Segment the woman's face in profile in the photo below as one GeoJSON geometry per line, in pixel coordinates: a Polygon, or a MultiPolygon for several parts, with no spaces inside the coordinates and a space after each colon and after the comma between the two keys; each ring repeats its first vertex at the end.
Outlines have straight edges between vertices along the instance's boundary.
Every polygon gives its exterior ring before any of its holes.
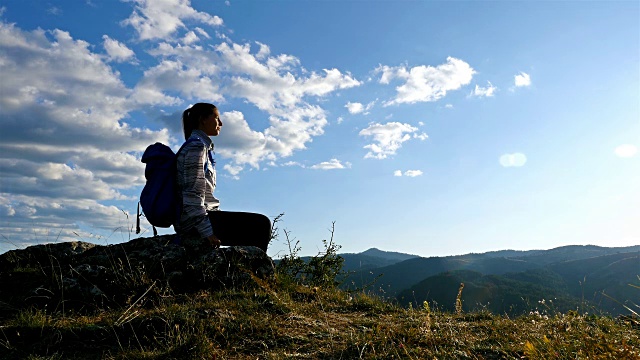
{"type": "Polygon", "coordinates": [[[222,122],[219,116],[218,109],[214,109],[213,113],[209,116],[203,119],[203,131],[209,136],[215,136],[219,135],[222,126],[222,122]]]}

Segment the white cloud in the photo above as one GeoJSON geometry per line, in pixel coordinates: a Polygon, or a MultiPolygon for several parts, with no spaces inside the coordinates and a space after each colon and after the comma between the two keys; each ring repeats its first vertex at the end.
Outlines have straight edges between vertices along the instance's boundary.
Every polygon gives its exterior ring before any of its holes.
{"type": "Polygon", "coordinates": [[[456,90],[470,83],[475,72],[466,62],[452,57],[448,57],[447,62],[436,67],[423,65],[414,67],[409,69],[403,66],[399,67],[379,66],[376,70],[381,73],[380,83],[385,84],[389,84],[392,79],[401,79],[406,81],[403,85],[396,87],[397,93],[395,99],[389,101],[384,104],[386,106],[404,103],[429,102],[438,100],[446,95],[447,91],[456,90]]]}
{"type": "Polygon", "coordinates": [[[210,39],[211,37],[205,30],[199,27],[196,27],[194,30],[201,36],[207,39],[210,39]]]}
{"type": "Polygon", "coordinates": [[[268,57],[264,63],[250,52],[250,45],[245,45],[221,43],[216,48],[226,69],[232,73],[238,73],[243,75],[229,78],[226,90],[233,96],[245,98],[262,110],[273,114],[274,110],[285,107],[293,107],[301,103],[306,96],[324,96],[336,90],[358,86],[362,83],[347,74],[343,74],[337,69],[325,69],[323,74],[312,72],[306,76],[297,76],[291,71],[299,66],[299,59],[289,55],[283,55],[268,57]]]}
{"type": "Polygon", "coordinates": [[[313,169],[328,170],[337,169],[342,169],[349,168],[351,167],[351,163],[347,162],[343,163],[339,160],[334,158],[328,161],[313,165],[309,168],[313,169]]]}
{"type": "Polygon", "coordinates": [[[617,156],[623,158],[630,158],[636,155],[638,151],[638,149],[635,145],[629,144],[624,144],[617,147],[616,147],[615,151],[614,151],[617,156]]]}
{"type": "Polygon", "coordinates": [[[256,43],[259,47],[259,50],[255,57],[260,60],[267,59],[270,54],[270,49],[268,45],[261,43],[256,41],[256,43]]]}
{"type": "MultiPolygon", "coordinates": [[[[363,147],[370,150],[365,156],[365,158],[383,159],[395,154],[402,144],[412,138],[411,133],[416,139],[415,133],[418,129],[408,124],[396,122],[391,122],[384,124],[375,123],[364,129],[359,132],[359,136],[369,137],[373,138],[374,143],[363,147]]],[[[422,140],[427,137],[425,133],[416,136],[422,140]]]]}
{"type": "Polygon", "coordinates": [[[445,108],[450,109],[452,109],[454,106],[451,104],[447,104],[446,103],[445,108]]]}
{"type": "MultiPolygon", "coordinates": [[[[222,114],[224,126],[218,140],[221,155],[232,159],[236,165],[249,164],[256,168],[261,161],[270,161],[289,156],[295,151],[305,149],[307,144],[316,136],[322,135],[328,122],[324,110],[318,106],[309,104],[308,99],[325,96],[337,90],[361,85],[351,75],[341,73],[338,69],[325,70],[322,75],[304,70],[297,58],[286,54],[272,55],[267,45],[258,43],[258,51],[253,53],[250,44],[238,45],[229,40],[212,48],[190,45],[174,45],[161,43],[149,53],[162,59],[158,65],[146,71],[143,78],[136,86],[132,97],[138,104],[177,104],[182,100],[174,94],[191,99],[205,98],[218,103],[228,97],[243,98],[267,114],[270,126],[261,131],[252,130],[248,124],[256,119],[245,119],[241,112],[231,112],[222,114]]],[[[178,130],[174,118],[163,117],[172,128],[178,130]]]]}
{"type": "Polygon", "coordinates": [[[420,170],[409,170],[405,171],[404,175],[410,177],[415,177],[423,175],[423,172],[420,170]]]}
{"type": "Polygon", "coordinates": [[[224,23],[220,17],[197,11],[191,7],[190,0],[165,0],[161,1],[145,0],[127,0],[136,4],[133,12],[128,19],[124,20],[122,24],[132,26],[136,31],[140,40],[166,39],[172,35],[180,28],[185,28],[184,20],[191,20],[212,26],[220,26],[224,23]]]}
{"type": "MultiPolygon", "coordinates": [[[[241,112],[238,111],[222,112],[221,117],[223,124],[222,130],[220,134],[216,139],[216,146],[221,150],[215,150],[222,156],[233,159],[236,164],[248,164],[257,169],[260,161],[273,158],[273,151],[268,148],[268,140],[264,133],[252,130],[241,112]]],[[[238,175],[239,171],[235,171],[232,175],[238,175]]],[[[238,169],[237,165],[234,169],[238,169]]]]}
{"type": "MultiPolygon", "coordinates": [[[[93,172],[78,166],[72,167],[66,164],[37,162],[28,160],[16,159],[0,159],[0,169],[2,174],[10,175],[3,179],[3,186],[13,189],[17,189],[21,194],[57,199],[63,194],[65,199],[83,199],[106,200],[127,199],[103,180],[95,176],[93,172]]],[[[139,171],[144,169],[136,169],[139,171]]]]}
{"type": "MultiPolygon", "coordinates": [[[[115,243],[128,240],[134,230],[135,222],[135,214],[130,214],[114,206],[106,206],[91,200],[69,199],[52,199],[44,197],[0,194],[0,200],[4,205],[13,209],[14,214],[1,225],[3,240],[0,244],[0,250],[9,250],[15,248],[20,248],[27,245],[47,242],[79,240],[106,243],[115,243]],[[80,229],[90,227],[96,234],[80,229]],[[112,234],[109,236],[99,235],[101,229],[104,234],[112,234]]],[[[140,222],[143,228],[150,227],[143,217],[140,222]]]]}
{"type": "Polygon", "coordinates": [[[103,35],[103,45],[111,61],[119,62],[123,62],[135,59],[135,53],[124,44],[116,40],[112,39],[108,35],[103,35]]]}
{"type": "Polygon", "coordinates": [[[11,220],[0,225],[3,235],[17,242],[24,242],[27,236],[44,233],[50,229],[62,231],[59,240],[77,239],[68,229],[81,233],[79,225],[100,229],[111,229],[121,226],[122,212],[115,207],[102,205],[101,201],[130,199],[122,190],[143,184],[143,168],[137,157],[147,145],[157,141],[168,142],[169,136],[167,129],[156,131],[134,127],[124,121],[135,104],[129,99],[133,92],[123,84],[118,74],[109,67],[104,56],[93,52],[87,42],[73,39],[68,32],[57,30],[49,32],[38,30],[28,32],[20,30],[13,25],[0,22],[0,74],[6,74],[0,82],[0,152],[0,164],[3,188],[0,192],[0,204],[11,220]]]}
{"type": "Polygon", "coordinates": [[[282,111],[270,117],[270,126],[263,132],[268,139],[267,148],[273,152],[277,152],[280,156],[285,157],[292,155],[293,151],[305,149],[307,143],[311,141],[313,137],[324,134],[324,127],[328,124],[324,110],[318,106],[308,105],[304,107],[300,106],[289,110],[282,111]]]}
{"type": "Polygon", "coordinates": [[[353,103],[349,102],[344,106],[348,109],[349,113],[353,114],[364,113],[365,115],[369,113],[368,111],[374,106],[376,101],[374,100],[366,105],[366,106],[360,103],[357,102],[353,103]]]}
{"type": "Polygon", "coordinates": [[[318,136],[323,133],[323,129],[327,124],[326,116],[321,108],[309,105],[305,108],[297,108],[270,117],[270,126],[261,132],[252,130],[241,112],[235,111],[222,113],[223,128],[215,143],[219,147],[218,154],[231,159],[237,165],[248,164],[255,168],[259,168],[259,163],[267,160],[272,161],[278,158],[284,158],[292,155],[294,151],[305,149],[307,143],[311,141],[314,136],[318,136]]]}
{"type": "MultiPolygon", "coordinates": [[[[198,39],[211,38],[202,28],[187,29],[183,22],[187,19],[215,26],[215,17],[195,12],[186,0],[169,0],[162,2],[135,0],[135,11],[127,21],[143,40],[165,39],[147,51],[158,63],[144,69],[142,77],[132,88],[127,86],[108,62],[135,61],[135,54],[122,43],[105,35],[102,45],[108,55],[94,53],[92,45],[60,30],[27,32],[0,21],[0,74],[7,74],[0,83],[0,163],[3,178],[10,178],[11,194],[0,192],[0,212],[11,216],[12,231],[0,224],[3,234],[19,238],[44,231],[44,227],[61,230],[61,240],[75,239],[75,233],[88,236],[81,228],[112,229],[121,225],[122,212],[117,207],[103,205],[105,201],[128,201],[144,181],[143,165],[138,159],[146,146],[157,141],[176,145],[167,128],[155,130],[133,126],[129,116],[139,111],[164,123],[178,135],[180,130],[180,108],[199,99],[223,103],[228,96],[243,99],[262,110],[264,119],[246,119],[241,112],[222,112],[223,131],[216,141],[218,154],[231,160],[223,169],[235,178],[248,166],[258,168],[262,162],[273,163],[307,147],[314,137],[322,135],[328,123],[324,109],[309,102],[339,90],[361,85],[351,74],[328,68],[317,72],[305,70],[296,57],[285,54],[272,55],[265,44],[252,54],[249,45],[239,45],[229,41],[216,47],[199,45],[198,39]],[[260,131],[251,127],[261,120],[269,121],[260,131]],[[180,27],[182,42],[171,39],[180,27]]],[[[317,166],[336,166],[333,160],[317,166]]],[[[339,162],[345,168],[351,164],[339,162]]]]}
{"type": "Polygon", "coordinates": [[[520,167],[525,165],[527,161],[526,155],[521,153],[513,153],[511,154],[505,154],[501,156],[499,160],[500,164],[504,167],[520,167]]]}
{"type": "Polygon", "coordinates": [[[305,168],[305,165],[295,161],[290,161],[283,163],[282,166],[298,166],[304,168],[305,168]]]}
{"type": "Polygon", "coordinates": [[[243,169],[243,167],[242,166],[238,166],[227,164],[226,163],[223,167],[223,169],[227,171],[234,179],[239,179],[239,177],[237,176],[243,169]]]}
{"type": "Polygon", "coordinates": [[[337,124],[341,124],[344,120],[343,117],[338,117],[337,120],[337,124]]]}
{"type": "Polygon", "coordinates": [[[381,77],[380,78],[379,83],[384,84],[389,84],[392,79],[397,78],[407,78],[409,75],[405,67],[392,67],[385,65],[380,65],[375,71],[381,73],[381,77]]]}
{"type": "Polygon", "coordinates": [[[137,103],[142,105],[147,104],[153,105],[162,104],[170,105],[183,103],[180,98],[166,94],[166,90],[176,91],[181,95],[187,98],[199,98],[214,102],[219,102],[224,99],[219,88],[211,75],[216,69],[206,67],[202,68],[190,66],[179,61],[169,60],[162,60],[160,64],[145,71],[143,77],[135,87],[132,97],[137,103]]]}
{"type": "Polygon", "coordinates": [[[514,76],[514,80],[516,88],[517,87],[521,87],[530,86],[531,82],[530,75],[523,72],[520,72],[520,73],[514,76]]]}
{"type": "Polygon", "coordinates": [[[364,107],[363,104],[357,102],[353,103],[349,102],[344,106],[348,109],[349,113],[354,114],[360,113],[364,111],[364,107]]]}
{"type": "Polygon", "coordinates": [[[47,13],[52,15],[57,16],[62,15],[63,12],[62,11],[60,8],[53,6],[47,9],[47,13]]]}
{"type": "Polygon", "coordinates": [[[488,86],[483,88],[478,85],[476,85],[472,95],[479,97],[492,97],[497,89],[497,88],[492,85],[491,82],[488,82],[488,86]]]}
{"type": "Polygon", "coordinates": [[[429,138],[427,134],[423,132],[424,133],[415,133],[413,134],[413,138],[418,139],[423,141],[429,138]]]}
{"type": "Polygon", "coordinates": [[[189,31],[189,32],[185,34],[185,35],[181,40],[181,42],[188,45],[196,42],[200,40],[199,39],[197,35],[196,35],[194,31],[189,31]]]}
{"type": "Polygon", "coordinates": [[[91,52],[87,42],[72,39],[68,33],[57,30],[51,32],[54,40],[49,42],[44,31],[23,32],[12,25],[0,23],[0,47],[5,55],[0,63],[0,73],[7,74],[0,83],[0,113],[3,119],[0,123],[0,146],[6,147],[20,145],[46,146],[78,152],[91,148],[118,151],[143,150],[145,145],[159,139],[165,140],[169,137],[166,131],[157,132],[132,127],[123,121],[133,105],[128,98],[131,92],[99,55],[91,52]],[[74,139],[73,148],[69,143],[69,139],[74,139]]]}
{"type": "Polygon", "coordinates": [[[394,171],[394,176],[397,177],[402,177],[403,175],[409,177],[415,177],[423,175],[423,172],[420,170],[407,170],[403,173],[401,170],[398,170],[394,171]]]}
{"type": "Polygon", "coordinates": [[[170,100],[163,96],[167,90],[179,90],[183,95],[210,99],[217,102],[222,94],[245,99],[270,115],[277,115],[287,108],[291,108],[301,105],[306,107],[306,97],[321,97],[339,89],[344,89],[360,85],[360,82],[348,74],[344,74],[336,69],[325,69],[321,75],[315,72],[306,72],[296,57],[285,54],[269,56],[270,51],[266,45],[258,43],[259,48],[258,53],[252,54],[250,44],[241,45],[233,43],[229,40],[218,45],[212,50],[198,46],[173,46],[167,43],[161,43],[149,53],[163,59],[159,65],[145,72],[145,80],[138,84],[138,89],[144,92],[144,97],[154,100],[150,103],[165,102],[170,100]],[[205,74],[209,79],[202,79],[205,74]],[[202,94],[195,95],[196,90],[202,94]]]}

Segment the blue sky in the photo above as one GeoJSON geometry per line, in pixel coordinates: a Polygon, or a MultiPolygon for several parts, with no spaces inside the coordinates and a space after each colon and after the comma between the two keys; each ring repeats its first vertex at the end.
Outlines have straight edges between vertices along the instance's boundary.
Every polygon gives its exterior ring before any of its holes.
{"type": "MultiPolygon", "coordinates": [[[[289,230],[307,256],[317,252],[335,220],[335,239],[344,252],[361,252],[371,247],[426,256],[439,256],[504,249],[544,249],[571,244],[624,246],[640,244],[640,5],[636,1],[544,2],[229,1],[145,0],[28,1],[6,0],[0,12],[0,252],[39,243],[69,240],[115,243],[129,239],[144,175],[140,157],[146,146],[159,140],[177,148],[181,142],[179,114],[192,103],[204,101],[217,104],[225,124],[216,142],[219,197],[224,210],[261,212],[272,218],[285,212],[280,228],[289,230]]],[[[284,253],[283,235],[268,251],[274,257],[284,253]]]]}

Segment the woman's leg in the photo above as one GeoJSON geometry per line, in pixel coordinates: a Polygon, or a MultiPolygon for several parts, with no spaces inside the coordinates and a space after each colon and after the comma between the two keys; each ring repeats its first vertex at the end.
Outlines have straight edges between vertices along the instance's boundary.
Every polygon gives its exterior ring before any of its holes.
{"type": "Polygon", "coordinates": [[[271,222],[268,217],[261,214],[242,212],[213,211],[208,213],[215,236],[219,238],[224,246],[255,246],[266,252],[271,236],[271,222]]]}

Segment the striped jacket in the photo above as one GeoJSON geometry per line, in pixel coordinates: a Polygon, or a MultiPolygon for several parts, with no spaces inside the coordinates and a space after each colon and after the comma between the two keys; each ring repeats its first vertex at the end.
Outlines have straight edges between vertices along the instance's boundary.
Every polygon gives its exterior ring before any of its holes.
{"type": "Polygon", "coordinates": [[[220,201],[213,195],[216,185],[216,177],[215,164],[209,161],[209,153],[214,147],[212,140],[202,130],[194,130],[189,138],[197,138],[201,141],[193,141],[184,146],[177,157],[177,182],[182,198],[182,210],[180,221],[174,226],[177,233],[182,234],[191,233],[195,228],[202,239],[213,235],[212,227],[206,212],[218,210],[220,201]]]}

